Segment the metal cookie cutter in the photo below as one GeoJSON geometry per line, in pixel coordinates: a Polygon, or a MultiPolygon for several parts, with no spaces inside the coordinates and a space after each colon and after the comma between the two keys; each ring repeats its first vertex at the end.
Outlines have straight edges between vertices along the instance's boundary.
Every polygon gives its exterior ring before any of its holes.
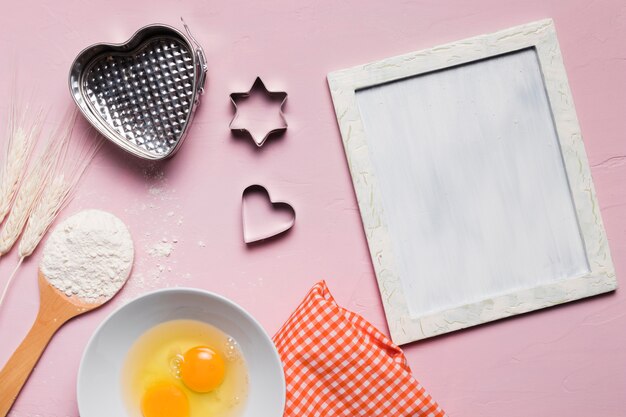
{"type": "Polygon", "coordinates": [[[289,203],[282,201],[276,201],[272,199],[267,189],[263,185],[255,184],[245,188],[242,195],[242,212],[243,236],[245,244],[250,244],[266,240],[271,239],[288,231],[295,225],[296,213],[293,207],[289,203]]]}
{"type": "Polygon", "coordinates": [[[186,34],[171,26],[160,24],[153,24],[141,28],[126,42],[118,44],[99,43],[86,48],[77,56],[70,69],[69,86],[73,99],[87,120],[108,139],[127,151],[141,158],[152,160],[159,160],[172,156],[180,147],[187,133],[204,88],[207,66],[204,51],[193,37],[185,23],[186,34]]]}
{"type": "Polygon", "coordinates": [[[235,114],[229,125],[230,130],[246,134],[250,136],[258,147],[261,147],[271,135],[278,134],[286,131],[288,126],[283,109],[288,96],[286,92],[282,91],[269,91],[259,76],[257,77],[252,86],[247,92],[235,92],[230,94],[231,101],[235,109],[235,114]],[[238,124],[239,109],[238,111],[238,102],[248,99],[254,90],[260,90],[260,94],[263,94],[267,99],[271,100],[280,101],[279,110],[281,125],[266,132],[264,136],[260,137],[256,135],[248,128],[238,124]]]}

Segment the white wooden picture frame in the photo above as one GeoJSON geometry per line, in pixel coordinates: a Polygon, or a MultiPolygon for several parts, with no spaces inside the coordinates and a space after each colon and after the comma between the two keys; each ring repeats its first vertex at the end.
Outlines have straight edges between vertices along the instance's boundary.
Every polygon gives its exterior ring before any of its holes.
{"type": "Polygon", "coordinates": [[[397,345],[614,290],[617,283],[584,146],[553,22],[548,19],[490,34],[330,73],[328,81],[392,339],[397,345]]]}

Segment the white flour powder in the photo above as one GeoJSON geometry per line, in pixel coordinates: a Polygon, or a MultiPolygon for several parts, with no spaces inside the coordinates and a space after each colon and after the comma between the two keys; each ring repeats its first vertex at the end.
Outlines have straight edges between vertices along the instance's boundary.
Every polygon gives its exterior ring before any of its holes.
{"type": "Polygon", "coordinates": [[[161,258],[170,256],[173,250],[173,244],[169,243],[164,239],[164,241],[158,242],[153,245],[150,248],[148,252],[153,257],[161,257],[161,258]]]}
{"type": "Polygon", "coordinates": [[[132,238],[126,226],[120,219],[109,213],[98,210],[85,210],[70,217],[58,225],[52,232],[45,245],[41,270],[51,284],[68,296],[75,296],[85,302],[97,302],[112,298],[124,284],[131,270],[134,255],[132,238]]]}

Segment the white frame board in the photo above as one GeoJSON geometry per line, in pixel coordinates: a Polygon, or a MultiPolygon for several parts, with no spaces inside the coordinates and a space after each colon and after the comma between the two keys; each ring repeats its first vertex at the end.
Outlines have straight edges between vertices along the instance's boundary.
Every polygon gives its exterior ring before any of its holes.
{"type": "MultiPolygon", "coordinates": [[[[328,81],[372,259],[392,339],[396,344],[403,344],[495,320],[615,290],[617,285],[614,269],[577,118],[553,22],[547,19],[494,33],[330,73],[328,81]],[[563,180],[573,207],[572,216],[576,223],[586,264],[584,271],[552,280],[538,280],[536,285],[529,287],[511,286],[510,290],[465,303],[418,311],[407,297],[406,283],[416,272],[403,269],[398,245],[407,245],[406,236],[399,243],[384,208],[396,203],[391,191],[381,189],[381,184],[389,181],[376,171],[382,166],[375,156],[371,130],[369,140],[365,125],[373,125],[363,119],[365,113],[376,118],[376,112],[365,112],[357,97],[363,91],[418,77],[440,72],[477,62],[515,54],[530,48],[536,55],[552,124],[565,176],[563,180]]],[[[396,109],[381,109],[392,113],[396,109]]],[[[419,101],[419,94],[411,98],[419,101]]]]}

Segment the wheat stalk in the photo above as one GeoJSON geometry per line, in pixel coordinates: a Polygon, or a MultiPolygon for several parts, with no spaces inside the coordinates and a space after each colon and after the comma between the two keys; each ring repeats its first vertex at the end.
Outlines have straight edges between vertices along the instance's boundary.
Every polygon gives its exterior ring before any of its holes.
{"type": "Polygon", "coordinates": [[[7,142],[4,163],[0,172],[0,224],[2,223],[10,209],[20,185],[23,180],[27,170],[27,166],[35,144],[40,134],[43,118],[41,109],[37,111],[32,119],[28,118],[30,111],[28,104],[18,116],[16,100],[14,98],[8,122],[7,142]]]}
{"type": "MultiPolygon", "coordinates": [[[[35,162],[35,166],[26,177],[19,189],[15,198],[15,202],[0,233],[0,255],[4,255],[10,250],[21,233],[35,202],[45,187],[49,173],[53,165],[53,160],[50,151],[55,150],[50,146],[55,145],[56,141],[50,141],[45,151],[35,162]]],[[[0,306],[1,306],[9,288],[22,261],[21,259],[9,278],[0,296],[0,306]]]]}
{"type": "Polygon", "coordinates": [[[71,192],[72,186],[62,174],[52,179],[43,192],[37,204],[32,211],[29,217],[18,247],[18,255],[21,260],[31,255],[67,200],[71,192]]]}
{"type": "Polygon", "coordinates": [[[34,204],[45,187],[53,165],[50,155],[45,154],[35,161],[36,165],[23,182],[17,194],[12,208],[0,233],[0,256],[4,255],[9,252],[19,237],[34,205],[34,204]]]}
{"type": "MultiPolygon", "coordinates": [[[[0,233],[0,256],[6,254],[13,246],[21,234],[32,212],[36,208],[36,204],[44,194],[49,194],[55,181],[52,180],[55,170],[59,168],[66,153],[76,117],[76,112],[73,112],[59,128],[51,135],[45,148],[35,161],[35,163],[20,186],[11,209],[0,233]]],[[[6,283],[0,296],[0,306],[1,306],[12,282],[25,257],[20,257],[19,262],[6,283]]]]}
{"type": "MultiPolygon", "coordinates": [[[[75,158],[72,158],[71,165],[67,173],[61,172],[64,170],[60,168],[41,195],[35,207],[29,217],[28,221],[21,238],[18,248],[18,255],[21,261],[32,254],[51,225],[59,213],[68,202],[76,185],[82,176],[86,168],[97,152],[102,144],[102,139],[101,137],[94,141],[89,138],[90,143],[84,146],[75,158]]],[[[92,136],[88,134],[84,136],[92,136]]]]}
{"type": "Polygon", "coordinates": [[[35,161],[35,165],[29,172],[20,186],[11,209],[0,233],[0,256],[9,252],[19,237],[35,205],[51,178],[53,173],[65,151],[73,128],[75,117],[75,112],[50,138],[46,147],[35,161]]]}
{"type": "MultiPolygon", "coordinates": [[[[59,213],[69,201],[76,186],[89,164],[103,143],[102,137],[92,137],[93,130],[83,136],[83,145],[71,160],[69,166],[64,166],[71,130],[70,130],[67,137],[62,138],[61,142],[55,150],[57,154],[54,163],[55,167],[51,167],[52,175],[48,177],[28,217],[27,222],[18,247],[19,260],[7,282],[0,296],[0,307],[19,268],[25,259],[32,254],[59,213]],[[84,144],[86,136],[89,144],[84,144]]],[[[2,232],[0,232],[0,245],[2,241],[2,232]]]]}

